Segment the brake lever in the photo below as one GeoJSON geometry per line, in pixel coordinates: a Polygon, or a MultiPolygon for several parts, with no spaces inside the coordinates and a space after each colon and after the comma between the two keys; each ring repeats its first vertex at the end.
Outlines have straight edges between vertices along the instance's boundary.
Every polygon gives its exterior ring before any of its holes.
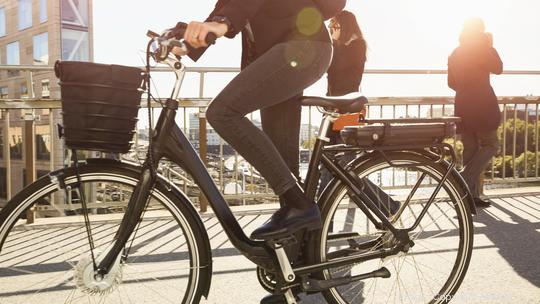
{"type": "Polygon", "coordinates": [[[152,39],[160,37],[160,35],[150,30],[148,30],[146,35],[148,36],[146,37],[152,38],[152,39]]]}

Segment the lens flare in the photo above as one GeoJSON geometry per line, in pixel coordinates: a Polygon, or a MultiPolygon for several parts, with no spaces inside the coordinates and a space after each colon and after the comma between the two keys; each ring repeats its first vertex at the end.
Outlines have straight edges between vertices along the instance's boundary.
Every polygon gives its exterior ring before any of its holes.
{"type": "Polygon", "coordinates": [[[316,8],[312,7],[308,7],[301,10],[298,14],[296,20],[296,25],[297,31],[301,34],[305,36],[311,36],[315,34],[320,30],[323,23],[323,19],[320,13],[316,8]]]}

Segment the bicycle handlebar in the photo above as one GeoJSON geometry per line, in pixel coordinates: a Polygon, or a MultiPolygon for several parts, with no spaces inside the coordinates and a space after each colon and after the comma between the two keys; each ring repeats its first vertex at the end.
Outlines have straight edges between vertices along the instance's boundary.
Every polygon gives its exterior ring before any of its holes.
{"type": "MultiPolygon", "coordinates": [[[[156,50],[154,54],[158,60],[163,60],[168,57],[169,54],[173,47],[178,47],[184,50],[188,53],[196,49],[184,41],[177,38],[183,37],[185,30],[185,26],[188,26],[183,23],[178,23],[181,24],[174,29],[175,30],[167,31],[164,35],[160,35],[150,30],[147,31],[147,36],[158,43],[160,47],[156,50]]],[[[217,39],[217,35],[215,33],[209,32],[206,36],[205,40],[206,44],[210,45],[214,44],[217,39]]]]}

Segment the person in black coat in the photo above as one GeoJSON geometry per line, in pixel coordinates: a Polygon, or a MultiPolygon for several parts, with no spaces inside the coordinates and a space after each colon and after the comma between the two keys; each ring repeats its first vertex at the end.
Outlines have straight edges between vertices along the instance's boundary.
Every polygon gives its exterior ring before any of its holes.
{"type": "Polygon", "coordinates": [[[334,52],[331,64],[328,70],[328,78],[327,96],[340,96],[359,91],[364,71],[365,64],[367,57],[367,44],[365,39],[354,15],[348,11],[343,11],[335,17],[331,19],[329,27],[331,32],[333,42],[334,52]]]}
{"type": "Polygon", "coordinates": [[[498,100],[490,83],[490,74],[501,74],[503,70],[503,64],[497,52],[493,47],[492,35],[485,32],[484,22],[478,18],[472,18],[466,21],[459,40],[460,44],[452,53],[448,60],[448,86],[456,91],[455,102],[455,112],[462,120],[458,127],[458,131],[461,135],[464,147],[463,157],[464,167],[462,175],[468,185],[477,206],[486,207],[490,205],[489,201],[485,201],[480,198],[480,191],[479,178],[491,158],[497,153],[499,144],[496,131],[500,123],[500,111],[498,105],[498,100]]]}
{"type": "MultiPolygon", "coordinates": [[[[186,42],[198,50],[190,52],[189,56],[196,61],[208,46],[205,41],[209,31],[220,37],[225,36],[232,38],[242,31],[242,71],[216,96],[207,109],[206,117],[217,133],[257,169],[268,182],[276,194],[284,199],[285,205],[265,224],[252,233],[251,238],[266,240],[282,238],[303,229],[318,229],[321,225],[320,212],[315,203],[304,194],[272,139],[244,116],[254,111],[282,105],[286,111],[288,104],[295,108],[300,105],[290,101],[301,95],[303,90],[318,80],[327,70],[331,60],[332,48],[322,15],[312,0],[218,0],[214,9],[205,22],[193,22],[189,23],[183,37],[186,42]]],[[[284,132],[290,132],[285,125],[276,125],[284,132]]],[[[179,55],[184,55],[181,49],[177,48],[172,51],[179,55]]]]}
{"type": "MultiPolygon", "coordinates": [[[[327,77],[328,82],[327,91],[327,96],[341,96],[360,91],[360,87],[363,76],[365,64],[367,57],[367,43],[365,39],[354,14],[345,10],[330,20],[329,28],[331,33],[334,49],[334,53],[327,77]]],[[[367,178],[361,180],[365,183],[364,191],[385,215],[389,216],[395,213],[399,209],[400,203],[395,201],[381,189],[367,178]]],[[[343,143],[340,136],[339,129],[346,125],[357,125],[361,114],[364,113],[355,113],[347,115],[341,115],[334,123],[334,130],[329,131],[328,137],[330,140],[330,144],[338,144],[343,143]]],[[[320,195],[333,177],[327,169],[323,167],[321,171],[321,176],[318,193],[320,195]]],[[[352,153],[341,157],[340,163],[344,165],[354,159],[356,155],[352,153]]]]}
{"type": "MultiPolygon", "coordinates": [[[[360,91],[360,85],[362,80],[366,59],[367,47],[367,43],[365,39],[354,14],[348,11],[344,10],[330,20],[329,27],[332,39],[334,51],[331,64],[327,72],[327,96],[341,96],[360,91]]],[[[343,143],[341,140],[338,126],[349,124],[354,124],[358,122],[360,113],[355,113],[341,116],[334,122],[334,128],[328,132],[327,136],[330,140],[329,144],[332,145],[343,143]]],[[[327,169],[323,167],[321,171],[321,176],[319,185],[318,194],[320,195],[333,177],[327,169]]],[[[342,162],[349,162],[355,155],[349,155],[342,158],[342,162]]]]}

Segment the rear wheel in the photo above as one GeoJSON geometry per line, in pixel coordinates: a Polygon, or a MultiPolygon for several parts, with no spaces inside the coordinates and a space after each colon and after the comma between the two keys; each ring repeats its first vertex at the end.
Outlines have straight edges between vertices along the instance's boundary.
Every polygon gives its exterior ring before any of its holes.
{"type": "MultiPolygon", "coordinates": [[[[66,169],[65,180],[68,191],[61,190],[48,177],[44,177],[25,189],[11,200],[0,214],[0,297],[4,303],[197,303],[208,291],[211,269],[208,238],[192,206],[179,201],[179,196],[159,182],[152,194],[142,220],[126,245],[127,260],[118,259],[108,276],[102,279],[93,276],[93,264],[84,219],[81,215],[80,194],[75,186],[77,180],[72,169],[66,169]],[[34,224],[26,224],[25,214],[31,207],[42,215],[34,224]]],[[[139,177],[139,171],[119,167],[81,166],[82,191],[91,211],[90,219],[95,258],[99,259],[111,243],[119,226],[130,197],[139,177]]]]}
{"type": "MultiPolygon", "coordinates": [[[[324,294],[328,302],[341,304],[350,303],[446,303],[451,300],[459,287],[467,271],[473,246],[473,226],[468,203],[469,197],[460,180],[454,175],[450,175],[423,217],[418,227],[408,235],[415,244],[408,252],[402,252],[398,255],[327,270],[323,274],[325,279],[353,276],[373,271],[385,267],[391,272],[390,278],[375,278],[359,281],[327,290],[324,294]]],[[[411,152],[388,152],[386,159],[377,154],[353,169],[358,177],[367,179],[386,190],[377,194],[383,208],[394,209],[392,213],[397,213],[392,203],[397,202],[403,211],[399,217],[390,215],[395,227],[402,229],[412,227],[426,203],[447,170],[447,163],[435,163],[433,158],[423,154],[411,152]],[[419,186],[412,196],[408,205],[404,204],[413,191],[414,185],[420,180],[419,186]],[[401,167],[390,167],[389,162],[401,167]]],[[[316,257],[319,261],[325,261],[341,256],[375,251],[386,246],[388,248],[393,239],[388,231],[377,229],[349,197],[346,186],[337,180],[322,198],[321,206],[323,221],[323,228],[317,240],[316,257]]]]}

